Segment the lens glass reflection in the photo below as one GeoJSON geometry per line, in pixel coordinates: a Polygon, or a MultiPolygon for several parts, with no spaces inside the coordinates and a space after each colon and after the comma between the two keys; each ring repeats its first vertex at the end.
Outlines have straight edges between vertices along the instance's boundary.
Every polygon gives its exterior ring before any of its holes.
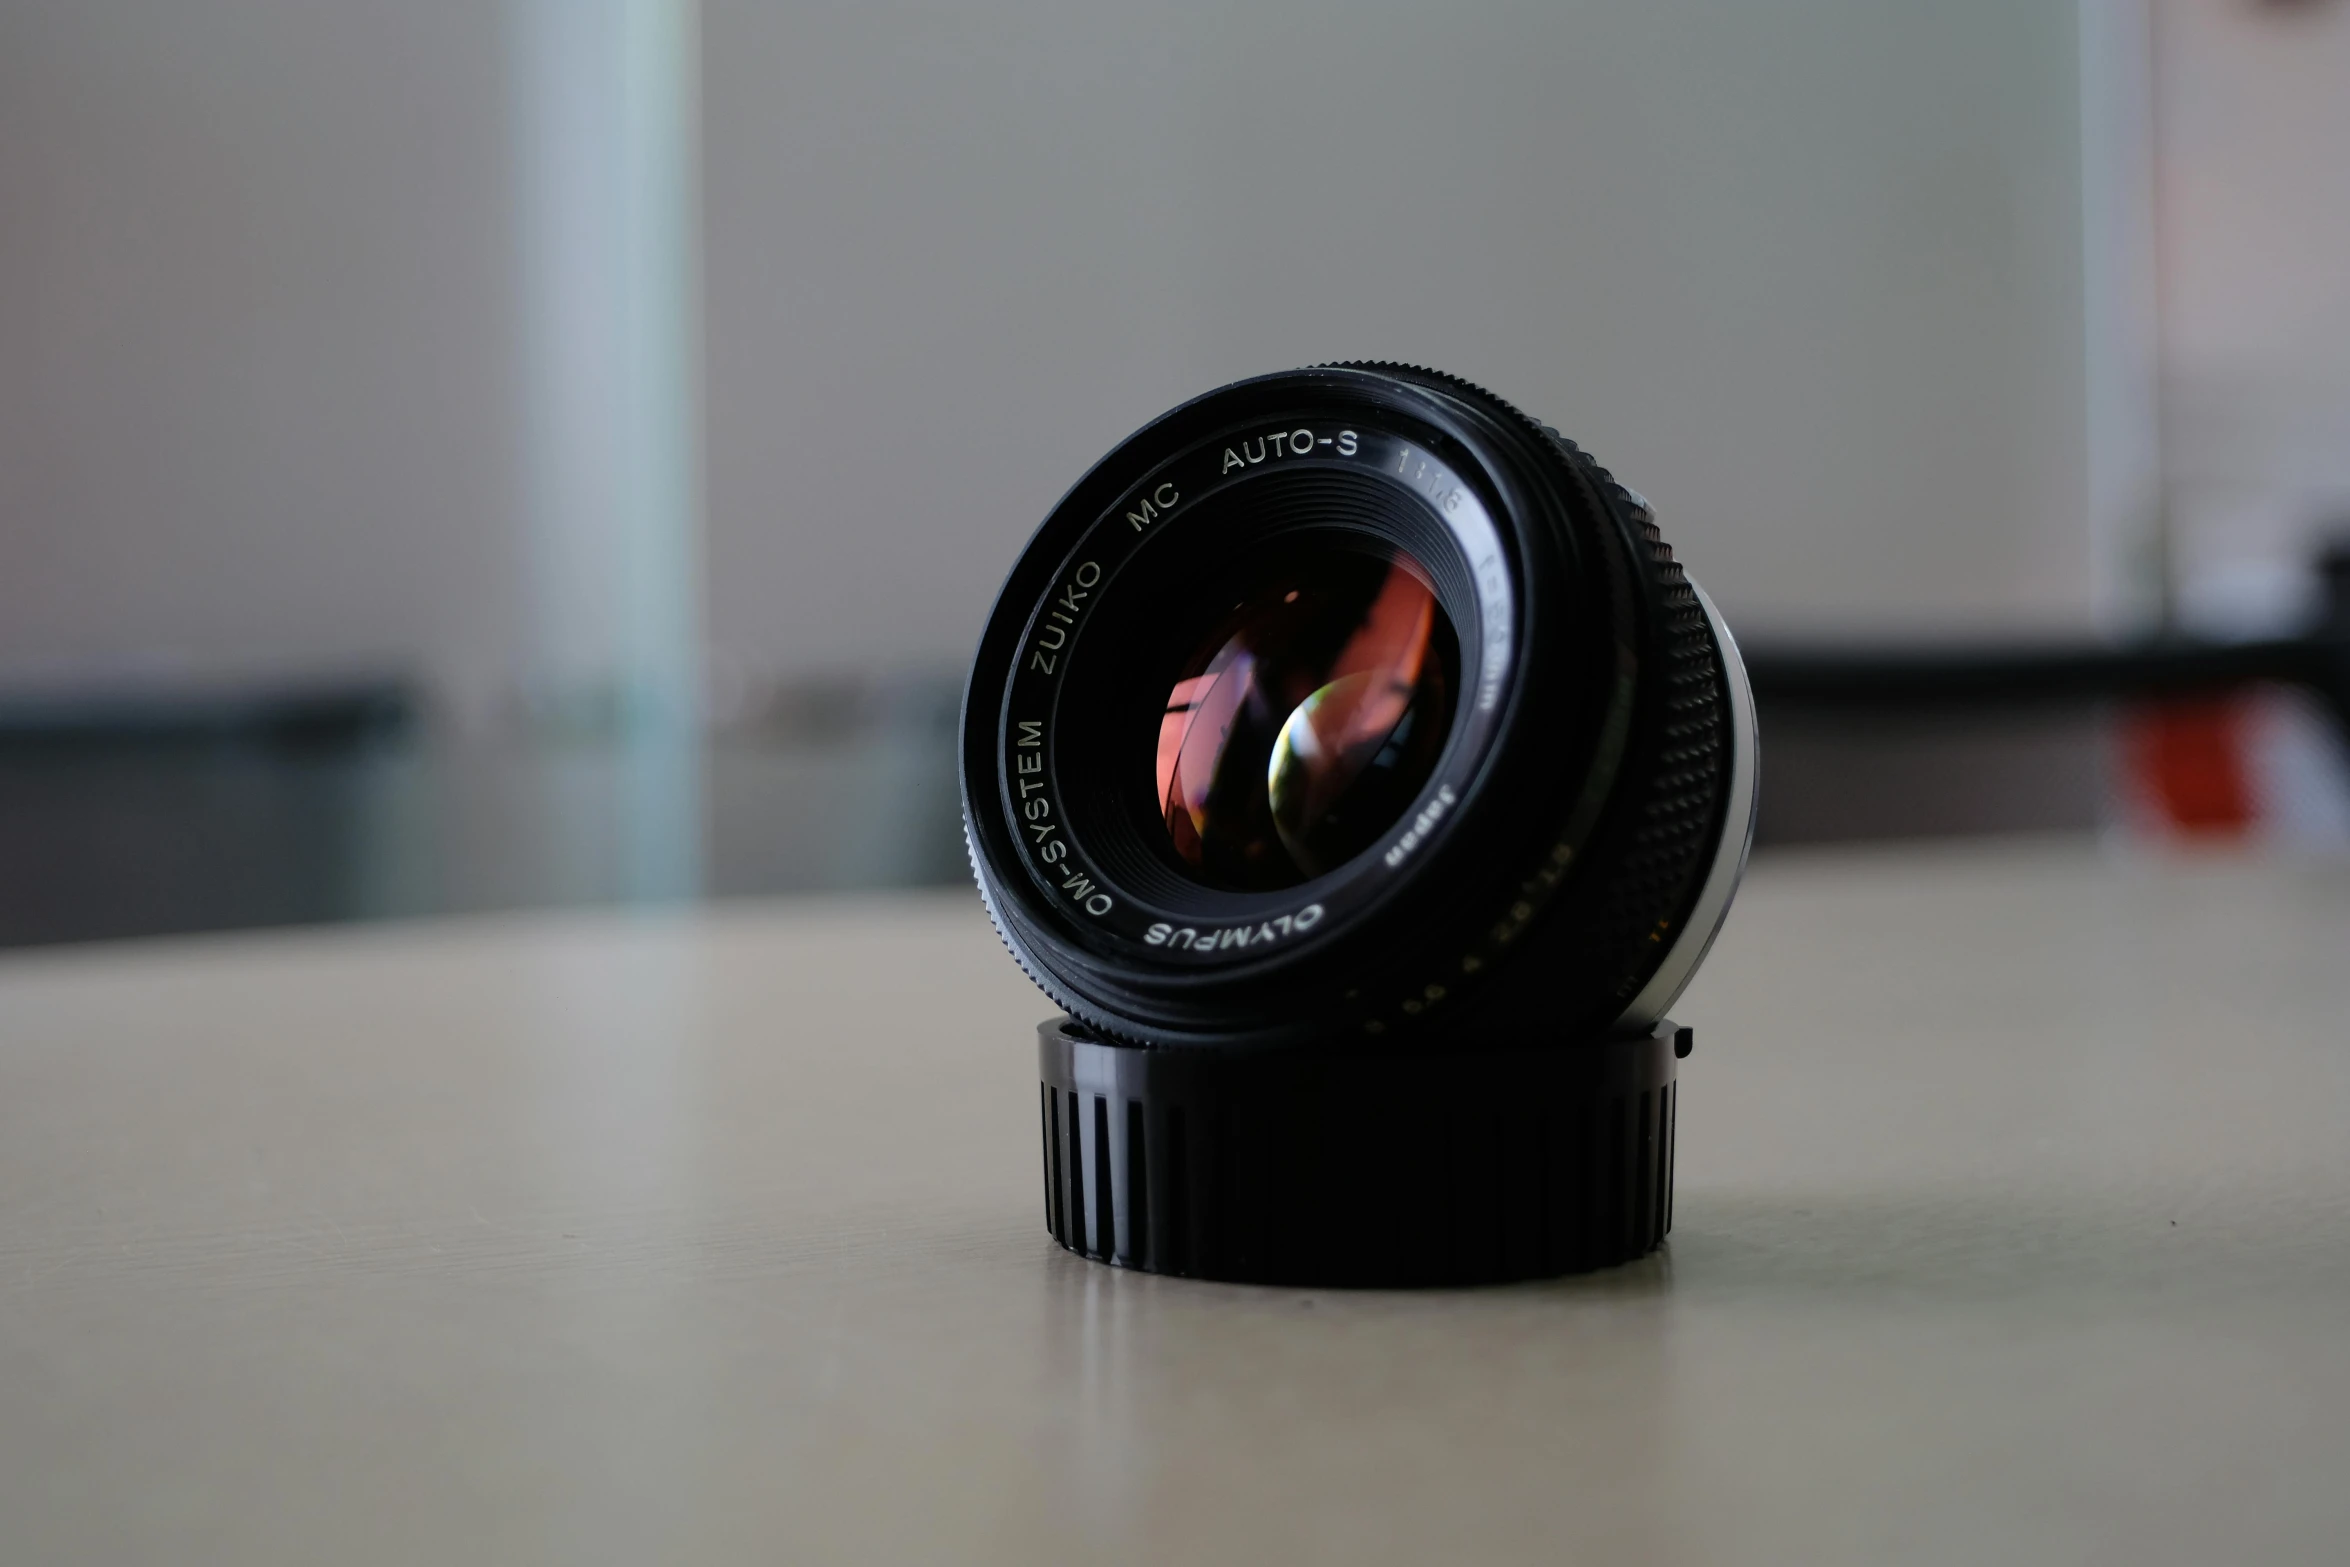
{"type": "Polygon", "coordinates": [[[1457,680],[1457,637],[1420,564],[1401,551],[1329,547],[1295,552],[1250,574],[1183,664],[1167,695],[1156,749],[1155,800],[1175,853],[1203,882],[1239,891],[1289,887],[1337,868],[1375,842],[1410,806],[1434,768],[1450,723],[1457,680]]]}

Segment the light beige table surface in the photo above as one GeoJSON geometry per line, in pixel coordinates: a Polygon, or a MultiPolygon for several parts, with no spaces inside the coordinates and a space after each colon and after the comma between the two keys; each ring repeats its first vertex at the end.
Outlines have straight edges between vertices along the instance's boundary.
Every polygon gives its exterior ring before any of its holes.
{"type": "Polygon", "coordinates": [[[1357,1294],[1243,1288],[1118,1273],[1059,1253],[1042,1230],[1031,1028],[1043,1009],[965,896],[741,907],[698,918],[550,917],[100,948],[0,958],[0,1562],[2051,1562],[2350,1562],[2350,872],[2303,865],[2114,859],[2062,844],[1764,860],[1681,1016],[1698,1030],[1683,1076],[1677,1228],[1666,1256],[1598,1277],[1474,1292],[1357,1294]]]}

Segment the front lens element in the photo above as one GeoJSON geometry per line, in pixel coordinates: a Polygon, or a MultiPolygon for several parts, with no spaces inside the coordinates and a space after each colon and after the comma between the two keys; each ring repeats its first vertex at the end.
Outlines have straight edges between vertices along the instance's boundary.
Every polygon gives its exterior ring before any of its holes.
{"type": "Polygon", "coordinates": [[[1188,655],[1167,694],[1156,747],[1155,800],[1175,853],[1204,883],[1237,890],[1277,890],[1332,871],[1370,846],[1404,814],[1432,773],[1450,725],[1458,665],[1458,639],[1421,565],[1399,549],[1322,546],[1269,561],[1214,601],[1229,604],[1188,655]]]}

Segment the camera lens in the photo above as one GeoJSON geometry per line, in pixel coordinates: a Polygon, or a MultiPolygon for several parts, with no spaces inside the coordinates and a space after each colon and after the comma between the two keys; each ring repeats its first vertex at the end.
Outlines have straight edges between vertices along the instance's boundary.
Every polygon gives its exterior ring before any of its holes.
{"type": "Polygon", "coordinates": [[[1669,1228],[1679,1059],[1690,1038],[1663,1018],[1720,925],[1744,861],[1755,793],[1752,709],[1730,635],[1665,545],[1647,505],[1567,441],[1475,386],[1417,368],[1356,363],[1237,382],[1169,412],[1111,451],[1054,509],[1014,567],[981,641],[962,714],[961,785],[973,868],[1004,943],[1068,1015],[1040,1030],[1040,1113],[1048,1227],[1071,1250],[1128,1266],[1225,1278],[1371,1284],[1462,1282],[1548,1274],[1640,1256],[1669,1228]]]}
{"type": "Polygon", "coordinates": [[[1170,1047],[1269,1047],[1638,1030],[1662,1016],[1718,925],[1743,859],[1753,798],[1751,731],[1733,644],[1659,535],[1646,503],[1549,429],[1470,384],[1400,365],[1333,365],[1236,383],[1162,415],[1106,456],[1056,507],[1012,571],[974,661],[961,742],[966,822],[977,876],[1005,941],[1054,1000],[1102,1037],[1170,1047]]]}
{"type": "Polygon", "coordinates": [[[1451,719],[1458,674],[1458,641],[1426,569],[1406,552],[1327,540],[1279,549],[1249,561],[1201,607],[1214,618],[1184,656],[1166,692],[1149,778],[1176,856],[1203,884],[1237,890],[1276,890],[1302,884],[1357,857],[1406,812],[1432,772],[1451,719]]]}

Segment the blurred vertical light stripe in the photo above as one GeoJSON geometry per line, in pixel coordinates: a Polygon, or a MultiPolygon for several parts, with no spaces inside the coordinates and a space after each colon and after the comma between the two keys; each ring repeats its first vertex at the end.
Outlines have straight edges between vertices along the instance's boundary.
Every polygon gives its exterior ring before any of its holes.
{"type": "Polygon", "coordinates": [[[2078,0],[2081,126],[2082,296],[2086,418],[2084,499],[2092,621],[2105,632],[2124,635],[2144,632],[2168,617],[2170,556],[2162,496],[2154,81],[2152,19],[2146,0],[2078,0]]]}
{"type": "Polygon", "coordinates": [[[521,672],[527,720],[547,739],[541,863],[581,874],[632,902],[691,898],[701,887],[701,553],[698,0],[508,0],[513,7],[524,501],[529,667],[521,672]]]}

